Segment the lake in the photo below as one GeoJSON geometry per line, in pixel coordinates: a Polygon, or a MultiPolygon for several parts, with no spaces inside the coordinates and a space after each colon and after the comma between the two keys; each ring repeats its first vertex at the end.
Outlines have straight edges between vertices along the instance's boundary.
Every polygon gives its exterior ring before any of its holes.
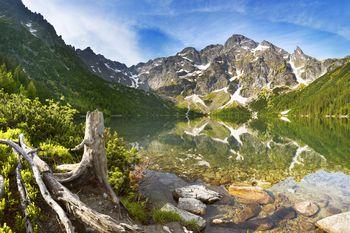
{"type": "Polygon", "coordinates": [[[191,180],[200,179],[206,182],[217,185],[241,182],[257,184],[269,187],[292,176],[298,182],[304,177],[321,169],[330,173],[341,172],[345,174],[350,174],[350,123],[349,119],[337,120],[324,118],[316,119],[301,118],[286,122],[279,119],[269,120],[263,120],[253,119],[243,124],[238,124],[229,119],[221,119],[206,117],[188,120],[181,120],[168,117],[158,118],[148,118],[137,117],[133,118],[113,118],[107,121],[107,125],[113,129],[131,145],[139,149],[141,156],[149,160],[151,169],[171,172],[191,180]]]}
{"type": "Polygon", "coordinates": [[[310,119],[306,118],[292,119],[288,122],[277,119],[260,120],[254,119],[240,125],[229,119],[220,119],[206,117],[188,120],[181,120],[167,117],[152,119],[137,118],[112,118],[106,123],[131,145],[139,149],[140,155],[150,163],[150,169],[174,173],[190,181],[200,180],[215,185],[223,185],[235,183],[258,185],[275,193],[282,193],[295,203],[304,200],[313,200],[323,207],[317,217],[325,217],[330,215],[328,209],[344,212],[350,211],[350,123],[348,119],[337,120],[328,118],[310,119]]]}

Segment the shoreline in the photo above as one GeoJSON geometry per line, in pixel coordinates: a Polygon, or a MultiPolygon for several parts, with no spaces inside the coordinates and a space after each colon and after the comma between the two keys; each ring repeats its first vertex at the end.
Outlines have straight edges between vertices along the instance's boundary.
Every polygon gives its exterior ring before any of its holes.
{"type": "MultiPolygon", "coordinates": [[[[207,223],[202,232],[210,233],[223,232],[232,232],[232,230],[244,230],[248,231],[263,230],[268,230],[272,232],[291,230],[298,232],[317,232],[316,222],[324,218],[337,214],[346,212],[346,209],[342,209],[335,207],[333,202],[329,200],[323,201],[324,195],[314,196],[310,185],[306,187],[303,181],[297,183],[289,178],[265,190],[256,186],[246,186],[248,191],[242,196],[240,191],[235,193],[231,189],[227,190],[224,186],[216,186],[207,184],[200,181],[191,182],[185,180],[174,174],[170,173],[150,170],[146,170],[143,178],[139,183],[139,193],[150,201],[151,205],[157,208],[164,208],[165,205],[179,207],[179,198],[176,194],[175,190],[192,186],[201,186],[220,195],[220,199],[212,203],[205,203],[205,214],[198,215],[207,223]],[[310,216],[310,207],[303,210],[309,213],[300,212],[302,208],[303,202],[312,203],[314,210],[310,216]],[[290,187],[295,187],[293,192],[290,187]],[[251,200],[246,200],[248,195],[251,200]],[[260,201],[262,197],[265,201],[260,201]]],[[[324,176],[328,179],[342,179],[341,175],[318,171],[313,176],[309,177],[306,181],[324,176]]],[[[350,200],[346,200],[344,204],[350,204],[350,200]]],[[[238,184],[237,188],[242,189],[238,184]]]]}

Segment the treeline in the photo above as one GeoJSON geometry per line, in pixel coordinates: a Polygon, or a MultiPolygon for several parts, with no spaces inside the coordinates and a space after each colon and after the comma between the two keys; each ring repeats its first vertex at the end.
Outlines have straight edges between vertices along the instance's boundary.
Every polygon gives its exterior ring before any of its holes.
{"type": "MultiPolygon", "coordinates": [[[[323,117],[329,115],[341,116],[350,114],[350,62],[326,74],[315,81],[308,86],[302,89],[285,94],[273,96],[267,100],[266,107],[261,110],[264,115],[275,114],[288,109],[291,109],[289,115],[294,115],[298,116],[302,115],[315,116],[321,116],[323,117]]],[[[262,104],[264,102],[260,100],[262,104]]]]}

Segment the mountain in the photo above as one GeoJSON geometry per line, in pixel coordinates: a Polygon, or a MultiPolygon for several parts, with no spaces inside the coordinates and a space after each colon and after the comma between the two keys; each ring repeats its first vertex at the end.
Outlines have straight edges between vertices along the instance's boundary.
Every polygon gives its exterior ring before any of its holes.
{"type": "Polygon", "coordinates": [[[130,72],[128,68],[125,64],[107,59],[101,54],[95,54],[91,48],[87,47],[86,49],[82,50],[78,49],[76,50],[77,54],[84,62],[89,70],[93,73],[106,80],[110,82],[123,84],[123,85],[135,88],[139,87],[138,79],[130,72]]]}
{"type": "Polygon", "coordinates": [[[284,112],[285,115],[292,115],[301,116],[299,115],[310,116],[345,117],[349,117],[350,111],[350,58],[342,58],[343,65],[317,79],[304,89],[270,98],[267,109],[262,110],[267,114],[284,112]]]}
{"type": "Polygon", "coordinates": [[[57,35],[53,26],[46,21],[42,15],[33,13],[19,0],[0,0],[0,59],[1,63],[6,63],[9,68],[13,68],[19,66],[36,87],[38,97],[43,100],[47,98],[57,99],[55,100],[63,99],[83,112],[97,108],[102,109],[106,112],[112,114],[137,115],[146,115],[175,114],[177,111],[172,103],[164,100],[152,92],[146,92],[132,88],[116,83],[112,84],[91,73],[84,63],[80,58],[74,48],[65,44],[61,37],[57,35]]]}
{"type": "Polygon", "coordinates": [[[184,49],[173,56],[154,59],[147,62],[128,67],[115,62],[115,67],[111,66],[113,62],[100,55],[92,54],[89,48],[77,52],[81,54],[89,53],[89,58],[83,59],[93,72],[106,80],[125,84],[134,87],[153,91],[176,102],[181,107],[198,110],[206,113],[233,107],[237,105],[246,105],[259,97],[262,92],[277,92],[294,90],[307,85],[333,68],[342,64],[333,58],[321,61],[305,54],[299,47],[291,54],[267,41],[257,42],[242,35],[233,35],[222,45],[210,45],[199,51],[194,48],[190,47],[184,49]]]}

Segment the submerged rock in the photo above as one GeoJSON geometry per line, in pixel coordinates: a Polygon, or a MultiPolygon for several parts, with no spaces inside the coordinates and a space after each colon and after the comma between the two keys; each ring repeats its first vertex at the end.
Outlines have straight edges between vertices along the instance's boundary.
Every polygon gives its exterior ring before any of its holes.
{"type": "Polygon", "coordinates": [[[261,188],[257,186],[234,185],[233,185],[232,184],[229,188],[229,193],[236,198],[238,202],[246,204],[268,204],[273,202],[273,198],[265,191],[261,188]]]}
{"type": "Polygon", "coordinates": [[[220,194],[214,191],[207,189],[205,186],[201,185],[192,185],[190,186],[184,187],[175,189],[175,190],[174,194],[176,198],[193,198],[201,201],[205,203],[211,203],[216,201],[220,199],[220,194]]]}
{"type": "Polygon", "coordinates": [[[173,212],[178,214],[181,218],[184,221],[188,222],[190,221],[196,223],[199,228],[204,228],[206,224],[206,221],[201,217],[184,210],[180,209],[169,203],[166,203],[161,209],[161,211],[173,212]]]}
{"type": "Polygon", "coordinates": [[[305,201],[297,203],[292,207],[298,212],[296,213],[298,213],[305,216],[310,217],[316,214],[319,210],[319,206],[315,203],[311,201],[305,201]]]}
{"type": "Polygon", "coordinates": [[[273,221],[269,218],[257,218],[259,219],[254,219],[250,220],[242,225],[244,229],[245,228],[252,229],[252,230],[259,231],[263,231],[272,229],[275,225],[273,221]]]}
{"type": "Polygon", "coordinates": [[[258,205],[247,205],[237,211],[233,218],[233,222],[235,223],[239,223],[247,221],[247,220],[252,218],[256,216],[260,213],[261,209],[262,208],[258,205]]]}
{"type": "Polygon", "coordinates": [[[205,214],[206,206],[206,205],[199,200],[198,200],[194,198],[179,198],[178,206],[177,207],[184,210],[188,211],[194,214],[201,215],[205,214]]]}
{"type": "Polygon", "coordinates": [[[350,232],[350,212],[347,212],[343,213],[324,218],[316,222],[316,226],[317,226],[321,229],[327,232],[334,233],[346,233],[350,232]]]}

